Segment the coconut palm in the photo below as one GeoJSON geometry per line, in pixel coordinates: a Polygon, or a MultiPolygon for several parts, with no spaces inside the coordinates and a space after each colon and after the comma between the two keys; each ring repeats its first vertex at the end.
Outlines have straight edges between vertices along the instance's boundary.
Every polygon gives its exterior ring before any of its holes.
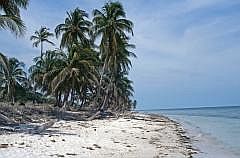
{"type": "Polygon", "coordinates": [[[117,73],[117,74],[120,73],[128,74],[129,70],[131,69],[132,65],[130,58],[135,58],[137,57],[135,53],[131,51],[131,50],[135,49],[135,45],[129,43],[127,39],[120,39],[118,40],[119,46],[117,51],[116,60],[112,62],[113,71],[117,73]]]}
{"type": "Polygon", "coordinates": [[[134,90],[132,86],[133,82],[127,78],[127,76],[121,74],[116,77],[116,86],[115,88],[117,95],[115,95],[116,101],[117,106],[118,110],[124,111],[126,110],[130,110],[132,105],[131,104],[131,97],[133,97],[133,94],[134,90]]]}
{"type": "Polygon", "coordinates": [[[17,86],[21,86],[24,81],[26,80],[26,74],[24,71],[24,63],[19,61],[15,58],[8,58],[4,55],[1,52],[0,55],[0,76],[1,86],[5,92],[4,94],[6,94],[8,100],[11,101],[14,105],[15,99],[15,89],[17,86]]]}
{"type": "Polygon", "coordinates": [[[102,58],[106,60],[104,60],[106,64],[109,63],[110,58],[115,58],[112,56],[116,56],[116,54],[118,47],[118,38],[120,39],[122,38],[127,39],[127,37],[126,32],[131,33],[133,36],[133,23],[129,20],[126,19],[126,14],[120,2],[110,2],[106,3],[102,9],[102,11],[100,11],[96,9],[93,11],[94,18],[93,19],[93,24],[94,24],[93,28],[94,32],[94,36],[97,37],[101,36],[101,39],[100,50],[101,48],[102,58]]]}
{"type": "Polygon", "coordinates": [[[28,4],[28,0],[0,0],[0,29],[9,29],[9,30],[17,35],[23,35],[24,32],[26,28],[23,21],[22,20],[20,14],[20,8],[26,9],[26,8],[28,4]]]}
{"type": "MultiPolygon", "coordinates": [[[[114,81],[120,65],[118,64],[121,59],[118,58],[122,56],[118,54],[122,52],[123,52],[123,41],[127,40],[128,38],[126,33],[131,33],[133,36],[133,24],[130,20],[126,19],[126,14],[120,2],[109,2],[104,5],[101,11],[96,9],[93,12],[94,17],[93,20],[93,26],[94,36],[95,38],[100,37],[101,37],[100,47],[101,59],[103,63],[100,80],[100,85],[102,85],[102,80],[103,82],[104,75],[109,75],[110,73],[110,80],[114,85],[113,81],[114,81]]],[[[104,97],[105,98],[103,102],[102,108],[104,108],[106,101],[107,97],[104,97]]],[[[98,95],[99,95],[101,90],[98,90],[98,95]]],[[[108,97],[109,92],[105,92],[108,97]]],[[[114,87],[116,86],[112,86],[112,88],[114,87]]],[[[107,88],[108,90],[111,88],[107,88]]],[[[113,84],[108,84],[111,85],[113,84]]]]}
{"type": "Polygon", "coordinates": [[[54,34],[49,32],[49,28],[43,27],[42,27],[37,31],[35,31],[34,36],[33,34],[30,38],[31,41],[35,41],[33,43],[33,47],[38,47],[40,44],[40,56],[42,59],[43,53],[43,45],[44,43],[48,43],[52,45],[54,45],[54,43],[48,39],[50,38],[48,37],[53,37],[54,35],[54,34]]]}
{"type": "Polygon", "coordinates": [[[88,83],[88,87],[90,87],[96,85],[98,81],[97,76],[97,72],[95,68],[97,62],[97,58],[96,53],[91,50],[85,48],[81,48],[77,46],[75,46],[68,54],[67,58],[62,59],[62,61],[58,62],[59,65],[54,67],[51,71],[47,72],[44,76],[44,81],[45,83],[49,83],[49,85],[51,89],[51,93],[55,95],[59,99],[63,98],[62,102],[59,100],[57,101],[62,103],[61,106],[65,105],[70,95],[72,96],[77,93],[80,94],[83,90],[83,86],[87,85],[88,83]],[[63,94],[63,97],[60,96],[63,94]]]}
{"type": "Polygon", "coordinates": [[[88,35],[91,24],[92,25],[90,21],[87,20],[88,16],[88,15],[85,11],[81,10],[78,8],[77,8],[73,11],[67,12],[67,18],[66,18],[64,23],[57,26],[55,30],[56,35],[57,39],[60,35],[61,37],[60,49],[61,48],[68,48],[75,44],[81,43],[83,45],[88,45],[89,43],[88,35]]]}
{"type": "Polygon", "coordinates": [[[44,74],[45,74],[53,69],[53,67],[57,65],[61,60],[66,58],[66,55],[60,50],[52,50],[54,51],[49,50],[44,53],[42,57],[35,57],[33,61],[36,63],[29,68],[30,78],[34,85],[34,88],[37,89],[41,90],[43,93],[48,91],[48,85],[44,84],[43,83],[43,78],[44,74]]]}

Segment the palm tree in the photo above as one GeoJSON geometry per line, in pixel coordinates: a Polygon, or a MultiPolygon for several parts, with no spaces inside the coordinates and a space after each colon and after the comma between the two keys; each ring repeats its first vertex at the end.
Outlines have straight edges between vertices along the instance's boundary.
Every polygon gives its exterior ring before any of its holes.
{"type": "Polygon", "coordinates": [[[26,74],[24,71],[24,63],[19,61],[15,58],[9,58],[9,59],[4,55],[1,52],[0,54],[0,75],[1,87],[4,88],[5,94],[7,95],[7,99],[13,103],[14,105],[15,99],[15,90],[17,86],[21,86],[22,84],[26,79],[26,74]]]}
{"type": "MultiPolygon", "coordinates": [[[[93,20],[93,25],[94,23],[93,29],[95,38],[100,37],[101,37],[100,47],[101,59],[103,63],[100,80],[100,85],[102,85],[102,81],[104,77],[104,75],[109,75],[110,73],[110,81],[113,82],[119,68],[118,60],[123,60],[118,58],[121,56],[119,54],[123,48],[123,44],[120,43],[124,43],[128,38],[126,34],[127,33],[131,33],[133,36],[133,24],[130,20],[126,19],[126,14],[120,2],[110,2],[108,3],[107,3],[103,6],[102,11],[95,9],[93,12],[94,17],[93,20]]],[[[106,101],[106,96],[103,102],[103,103],[103,104],[101,108],[104,108],[106,101]]],[[[98,95],[99,95],[101,90],[98,90],[98,95]]],[[[107,96],[109,92],[106,92],[107,96]]]]}
{"type": "Polygon", "coordinates": [[[97,61],[98,60],[96,54],[93,50],[89,50],[88,48],[82,48],[79,46],[74,46],[67,56],[58,62],[55,62],[56,66],[53,66],[52,70],[45,73],[44,78],[44,83],[49,83],[50,89],[52,94],[56,94],[55,95],[58,101],[57,102],[62,104],[57,106],[61,106],[65,105],[70,95],[72,98],[76,93],[80,94],[83,90],[83,85],[88,85],[88,88],[97,84],[98,80],[97,76],[97,72],[95,68],[97,61]],[[63,98],[61,102],[60,99],[63,98]],[[63,94],[63,97],[60,96],[63,94]]]}
{"type": "Polygon", "coordinates": [[[37,89],[38,89],[42,91],[44,93],[48,91],[49,91],[48,87],[49,86],[43,83],[43,78],[45,74],[53,69],[53,67],[63,59],[67,57],[66,56],[61,50],[52,50],[54,51],[48,50],[45,54],[44,52],[42,57],[35,57],[33,61],[34,61],[35,64],[31,66],[30,66],[29,70],[30,78],[33,83],[35,91],[37,89]]]}
{"type": "Polygon", "coordinates": [[[23,21],[22,20],[20,14],[20,8],[26,9],[29,0],[0,0],[0,29],[9,29],[9,30],[17,35],[23,35],[24,32],[26,28],[23,21]]]}
{"type": "Polygon", "coordinates": [[[126,14],[120,2],[110,2],[106,3],[102,9],[102,12],[96,9],[93,11],[94,19],[93,17],[94,28],[93,26],[94,32],[94,36],[97,37],[101,36],[100,50],[102,54],[102,58],[105,59],[105,63],[109,63],[109,60],[115,56],[116,56],[116,52],[118,48],[118,40],[124,38],[122,39],[127,39],[127,37],[126,32],[131,33],[133,36],[133,23],[129,20],[126,19],[126,14]]]}
{"type": "Polygon", "coordinates": [[[66,18],[64,23],[57,26],[55,30],[56,35],[57,39],[60,35],[62,36],[61,39],[60,48],[68,48],[75,44],[81,43],[83,45],[88,45],[89,43],[89,39],[87,38],[87,34],[88,36],[90,26],[92,25],[90,21],[87,20],[88,16],[88,15],[85,11],[81,10],[78,8],[77,8],[73,11],[67,12],[67,18],[66,18]]]}
{"type": "Polygon", "coordinates": [[[112,62],[113,71],[117,73],[116,74],[120,73],[124,73],[124,75],[127,75],[130,70],[132,66],[132,64],[130,58],[135,58],[137,57],[135,53],[130,50],[135,49],[135,45],[133,44],[129,44],[128,39],[120,39],[119,41],[118,39],[119,46],[118,48],[115,62],[112,62]]]}
{"type": "Polygon", "coordinates": [[[132,86],[133,82],[127,78],[128,77],[122,74],[119,74],[116,78],[116,87],[114,88],[116,91],[117,95],[113,96],[116,97],[116,102],[117,106],[116,107],[121,111],[130,110],[131,108],[132,107],[130,98],[134,96],[133,95],[134,90],[132,86]]]}
{"type": "Polygon", "coordinates": [[[48,44],[54,45],[54,43],[47,39],[50,37],[54,36],[54,34],[49,32],[49,28],[43,27],[42,27],[37,31],[35,31],[34,36],[33,34],[30,38],[31,41],[35,41],[33,43],[33,47],[38,47],[40,43],[40,55],[41,53],[40,57],[42,58],[43,54],[43,45],[44,41],[46,43],[50,43],[48,44]]]}

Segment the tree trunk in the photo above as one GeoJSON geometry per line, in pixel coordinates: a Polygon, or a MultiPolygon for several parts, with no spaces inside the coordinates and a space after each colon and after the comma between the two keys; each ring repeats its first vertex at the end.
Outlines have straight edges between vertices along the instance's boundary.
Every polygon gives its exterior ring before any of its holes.
{"type": "Polygon", "coordinates": [[[105,95],[103,103],[100,109],[100,110],[104,110],[108,97],[108,91],[107,89],[107,94],[105,95]]]}
{"type": "Polygon", "coordinates": [[[15,99],[13,94],[12,96],[12,103],[14,106],[15,103],[15,99]]]}
{"type": "Polygon", "coordinates": [[[90,121],[98,117],[100,116],[98,115],[100,115],[102,111],[104,111],[105,106],[108,98],[108,93],[109,89],[107,87],[107,92],[105,96],[104,95],[104,100],[102,106],[101,106],[99,110],[98,108],[98,111],[86,120],[90,121]]]}
{"type": "Polygon", "coordinates": [[[10,81],[8,81],[7,86],[7,101],[11,102],[12,97],[11,96],[11,90],[10,85],[10,81]]]}
{"type": "Polygon", "coordinates": [[[71,100],[70,98],[71,102],[71,106],[75,105],[74,104],[74,90],[72,90],[71,93],[71,100]]]}
{"type": "Polygon", "coordinates": [[[66,110],[68,97],[69,97],[69,91],[67,91],[64,95],[63,101],[63,105],[60,109],[60,115],[59,119],[63,119],[64,118],[64,114],[66,110]]]}
{"type": "Polygon", "coordinates": [[[106,66],[106,61],[105,61],[103,66],[102,71],[100,75],[100,79],[97,91],[96,98],[94,99],[94,103],[96,106],[99,96],[100,98],[100,94],[102,85],[103,77],[106,66]]]}
{"type": "Polygon", "coordinates": [[[82,108],[85,102],[83,98],[80,105],[80,108],[82,108]]]}
{"type": "Polygon", "coordinates": [[[40,45],[41,45],[40,48],[40,55],[42,61],[43,58],[43,42],[41,40],[40,45]]]}

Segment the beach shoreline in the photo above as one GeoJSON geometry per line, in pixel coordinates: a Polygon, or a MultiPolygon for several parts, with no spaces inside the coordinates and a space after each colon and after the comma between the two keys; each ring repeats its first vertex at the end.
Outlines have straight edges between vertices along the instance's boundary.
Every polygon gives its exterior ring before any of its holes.
{"type": "Polygon", "coordinates": [[[40,134],[14,133],[0,135],[0,144],[5,144],[6,146],[0,149],[0,158],[7,157],[11,158],[20,157],[28,158],[33,157],[113,157],[117,157],[160,158],[158,157],[190,158],[197,151],[192,148],[191,140],[186,135],[186,133],[180,124],[164,116],[149,114],[136,113],[130,116],[117,118],[100,119],[89,121],[59,121],[54,124],[55,125],[44,132],[40,134]]]}
{"type": "MultiPolygon", "coordinates": [[[[191,143],[193,148],[198,150],[198,153],[193,156],[196,158],[210,158],[214,157],[223,158],[237,158],[239,157],[239,153],[238,153],[233,150],[232,150],[221,141],[212,133],[210,134],[203,130],[201,126],[199,128],[200,123],[201,122],[198,122],[199,124],[192,124],[193,122],[190,123],[189,120],[191,118],[185,119],[187,118],[183,119],[184,118],[183,116],[179,117],[175,117],[167,116],[169,117],[182,125],[180,126],[183,127],[186,132],[186,135],[190,138],[192,143],[191,143]]],[[[196,117],[198,116],[196,116],[192,118],[193,121],[196,117]]]]}

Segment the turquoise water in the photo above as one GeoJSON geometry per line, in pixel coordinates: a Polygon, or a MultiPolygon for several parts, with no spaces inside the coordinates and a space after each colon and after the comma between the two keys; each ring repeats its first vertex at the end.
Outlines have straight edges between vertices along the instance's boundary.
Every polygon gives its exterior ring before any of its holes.
{"type": "Polygon", "coordinates": [[[187,130],[194,141],[194,145],[202,152],[198,155],[195,157],[208,158],[206,157],[212,158],[216,157],[220,158],[231,158],[229,157],[236,158],[240,158],[240,107],[210,107],[206,108],[196,108],[180,109],[162,110],[152,111],[152,112],[161,114],[166,115],[172,119],[177,121],[181,123],[187,130]]]}

